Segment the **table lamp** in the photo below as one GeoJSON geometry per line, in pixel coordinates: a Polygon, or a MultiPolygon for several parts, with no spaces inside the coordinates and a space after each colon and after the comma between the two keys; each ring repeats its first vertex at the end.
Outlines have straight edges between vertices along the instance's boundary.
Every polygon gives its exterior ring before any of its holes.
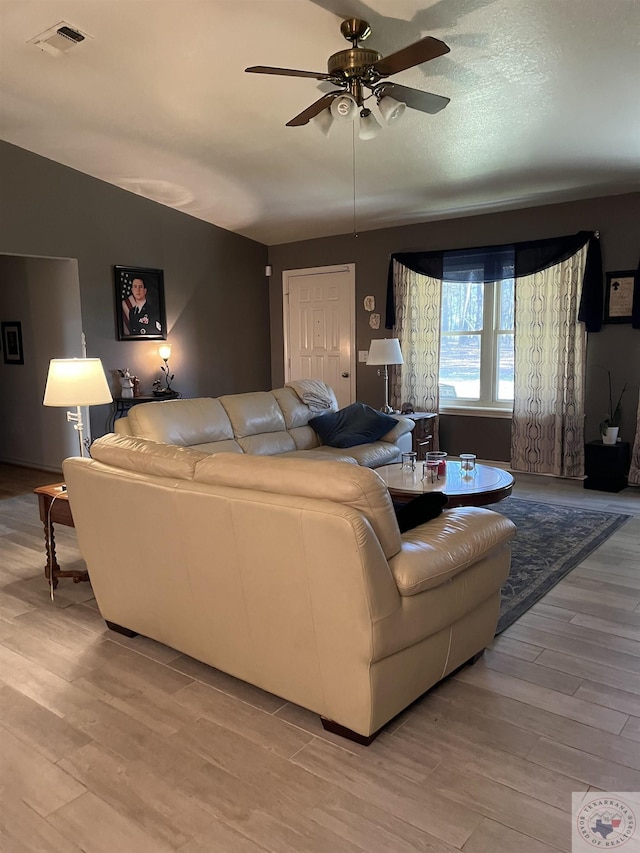
{"type": "Polygon", "coordinates": [[[399,339],[393,338],[391,339],[375,339],[371,341],[367,361],[367,365],[384,366],[385,394],[385,406],[380,410],[389,414],[394,410],[389,406],[388,393],[388,365],[404,364],[400,346],[399,339]]]}
{"type": "Polygon", "coordinates": [[[175,375],[170,373],[170,369],[168,364],[168,360],[171,355],[172,348],[170,344],[163,344],[158,349],[158,354],[164,360],[164,365],[161,365],[161,370],[165,377],[165,381],[166,385],[165,390],[166,394],[172,393],[171,383],[175,375]]]}
{"type": "Polygon", "coordinates": [[[108,403],[112,403],[112,397],[100,358],[72,358],[70,359],[51,359],[48,373],[43,402],[45,406],[61,407],[76,406],[76,412],[67,411],[67,420],[73,423],[79,437],[80,456],[85,456],[85,447],[81,407],[108,403]]]}

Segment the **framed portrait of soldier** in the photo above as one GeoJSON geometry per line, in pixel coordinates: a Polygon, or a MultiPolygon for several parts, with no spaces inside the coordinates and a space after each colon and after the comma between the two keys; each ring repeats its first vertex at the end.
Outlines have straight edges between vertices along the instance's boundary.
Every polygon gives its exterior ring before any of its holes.
{"type": "Polygon", "coordinates": [[[115,292],[115,302],[118,340],[165,340],[167,336],[163,270],[157,269],[115,265],[114,270],[115,292]]]}

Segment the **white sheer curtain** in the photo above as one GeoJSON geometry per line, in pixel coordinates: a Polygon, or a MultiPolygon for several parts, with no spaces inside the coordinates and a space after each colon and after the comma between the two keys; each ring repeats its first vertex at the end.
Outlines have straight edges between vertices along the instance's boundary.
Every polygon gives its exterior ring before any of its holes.
{"type": "MultiPolygon", "coordinates": [[[[415,410],[437,413],[439,408],[439,392],[438,388],[439,370],[441,294],[442,282],[438,279],[414,272],[394,260],[394,293],[396,316],[394,332],[400,343],[404,361],[403,365],[391,369],[391,402],[394,408],[400,408],[401,403],[410,403],[415,410]]],[[[434,443],[437,450],[437,429],[434,443]]]]}
{"type": "Polygon", "coordinates": [[[633,446],[630,470],[628,478],[629,484],[640,486],[640,400],[639,398],[635,438],[633,446]]]}
{"type": "Polygon", "coordinates": [[[511,467],[517,471],[571,477],[584,475],[584,405],[586,334],[584,324],[577,320],[587,252],[586,245],[567,260],[535,274],[517,279],[515,291],[515,380],[511,451],[511,467]]]}

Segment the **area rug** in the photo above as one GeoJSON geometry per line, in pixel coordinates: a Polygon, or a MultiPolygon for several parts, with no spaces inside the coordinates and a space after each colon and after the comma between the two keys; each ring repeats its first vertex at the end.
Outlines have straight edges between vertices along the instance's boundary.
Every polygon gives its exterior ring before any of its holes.
{"type": "Polygon", "coordinates": [[[510,574],[501,591],[501,608],[496,634],[501,633],[529,609],[564,577],[624,524],[631,516],[577,508],[510,497],[487,507],[508,517],[517,525],[518,530],[512,542],[512,558],[510,574]]]}

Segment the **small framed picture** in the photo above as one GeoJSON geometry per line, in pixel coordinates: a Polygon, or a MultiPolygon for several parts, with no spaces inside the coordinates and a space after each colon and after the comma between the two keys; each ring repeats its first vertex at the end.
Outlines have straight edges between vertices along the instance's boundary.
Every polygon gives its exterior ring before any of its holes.
{"type": "Polygon", "coordinates": [[[21,328],[21,322],[16,321],[12,322],[1,322],[1,332],[4,361],[5,364],[20,365],[24,365],[24,358],[21,328]]]}
{"type": "Polygon", "coordinates": [[[143,340],[147,339],[158,340],[167,338],[163,272],[159,269],[119,266],[114,266],[115,292],[115,300],[118,340],[143,340]]]}
{"type": "Polygon", "coordinates": [[[608,272],[607,276],[605,300],[605,323],[631,323],[632,317],[635,271],[608,272]]]}

